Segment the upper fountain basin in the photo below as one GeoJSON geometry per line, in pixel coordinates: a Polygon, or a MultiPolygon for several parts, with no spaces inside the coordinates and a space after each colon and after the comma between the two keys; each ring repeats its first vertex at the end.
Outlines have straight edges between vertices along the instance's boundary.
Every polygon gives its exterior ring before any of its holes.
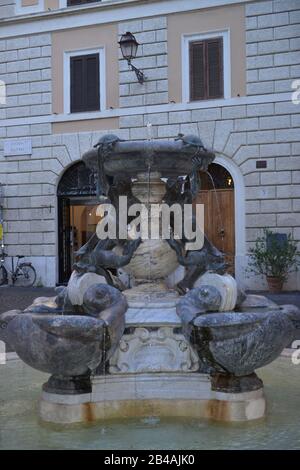
{"type": "MultiPolygon", "coordinates": [[[[174,177],[191,174],[193,170],[206,170],[207,166],[212,162],[215,156],[213,152],[205,150],[203,146],[186,143],[181,139],[176,141],[154,141],[126,142],[118,141],[112,146],[106,150],[103,163],[105,173],[110,176],[135,177],[139,174],[149,172],[149,169],[159,173],[161,177],[174,177]]],[[[88,167],[94,171],[98,170],[98,149],[94,148],[84,153],[82,158],[88,167]]]]}

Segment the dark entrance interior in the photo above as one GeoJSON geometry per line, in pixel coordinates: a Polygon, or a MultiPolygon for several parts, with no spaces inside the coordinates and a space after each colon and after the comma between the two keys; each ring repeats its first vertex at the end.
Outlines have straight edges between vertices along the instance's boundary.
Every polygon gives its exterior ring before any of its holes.
{"type": "Polygon", "coordinates": [[[85,243],[95,231],[99,218],[96,214],[96,210],[98,205],[96,199],[96,183],[94,175],[91,171],[87,169],[83,162],[73,164],[70,168],[66,170],[60,181],[57,192],[58,200],[58,224],[59,270],[59,283],[63,284],[67,283],[72,271],[72,266],[74,262],[74,253],[85,243]]]}

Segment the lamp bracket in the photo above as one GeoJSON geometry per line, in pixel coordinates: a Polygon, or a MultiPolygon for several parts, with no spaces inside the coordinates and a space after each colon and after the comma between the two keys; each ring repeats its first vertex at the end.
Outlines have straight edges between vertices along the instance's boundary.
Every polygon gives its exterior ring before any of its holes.
{"type": "Polygon", "coordinates": [[[139,83],[142,84],[145,82],[146,78],[143,72],[137,68],[132,64],[130,60],[128,60],[128,64],[131,68],[131,70],[135,72],[137,78],[139,83]]]}

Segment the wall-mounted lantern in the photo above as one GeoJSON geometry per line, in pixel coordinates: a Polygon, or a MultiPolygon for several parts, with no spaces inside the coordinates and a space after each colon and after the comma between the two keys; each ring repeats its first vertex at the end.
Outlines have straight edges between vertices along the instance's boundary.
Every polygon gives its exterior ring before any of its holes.
{"type": "Polygon", "coordinates": [[[131,63],[132,59],[136,58],[136,56],[139,44],[133,34],[129,32],[127,32],[121,36],[119,43],[123,57],[123,58],[127,60],[128,64],[135,73],[139,83],[143,84],[146,78],[142,71],[137,68],[131,63]]]}

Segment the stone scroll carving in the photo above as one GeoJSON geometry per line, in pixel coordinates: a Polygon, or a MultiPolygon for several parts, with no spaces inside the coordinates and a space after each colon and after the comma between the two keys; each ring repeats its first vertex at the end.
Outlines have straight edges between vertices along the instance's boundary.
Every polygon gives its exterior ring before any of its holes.
{"type": "Polygon", "coordinates": [[[128,334],[124,334],[116,351],[110,361],[109,372],[113,374],[122,373],[179,372],[191,372],[199,370],[199,361],[195,353],[182,334],[174,331],[174,328],[168,327],[161,327],[156,329],[146,328],[136,328],[133,333],[128,334]]]}

